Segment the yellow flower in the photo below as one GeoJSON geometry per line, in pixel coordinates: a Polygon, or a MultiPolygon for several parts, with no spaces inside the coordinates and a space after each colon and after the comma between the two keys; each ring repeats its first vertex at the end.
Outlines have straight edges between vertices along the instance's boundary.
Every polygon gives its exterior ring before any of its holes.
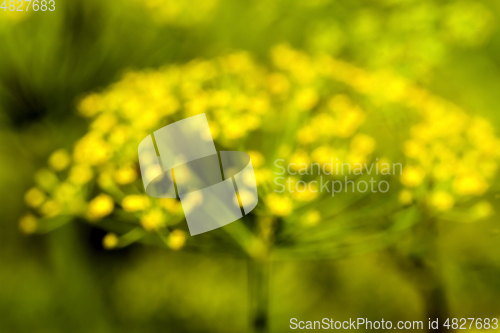
{"type": "Polygon", "coordinates": [[[313,200],[317,198],[318,194],[318,191],[316,183],[305,183],[305,188],[302,183],[299,184],[295,183],[297,188],[296,188],[292,194],[292,196],[295,200],[304,202],[308,202],[313,200]]]}
{"type": "Polygon", "coordinates": [[[231,107],[238,111],[248,109],[249,101],[248,103],[249,100],[247,96],[243,94],[237,94],[236,97],[235,95],[231,104],[231,107]]]}
{"type": "Polygon", "coordinates": [[[112,154],[111,147],[104,141],[100,135],[94,132],[90,132],[77,142],[75,146],[74,153],[74,159],[77,163],[94,165],[98,165],[108,161],[112,154]]]}
{"type": "Polygon", "coordinates": [[[39,188],[35,187],[27,191],[24,198],[28,206],[35,208],[39,207],[44,201],[45,201],[46,197],[45,193],[40,190],[39,188]]]}
{"type": "Polygon", "coordinates": [[[159,203],[162,208],[163,208],[168,212],[172,214],[176,214],[176,213],[180,212],[181,206],[179,201],[174,199],[170,199],[162,198],[164,199],[159,199],[159,203]]]}
{"type": "Polygon", "coordinates": [[[87,216],[89,220],[94,221],[111,214],[114,209],[114,202],[112,198],[108,195],[104,194],[100,194],[92,200],[90,202],[87,208],[87,216]]]}
{"type": "Polygon", "coordinates": [[[26,234],[30,234],[34,233],[37,229],[38,225],[38,221],[36,217],[35,216],[31,214],[27,214],[22,217],[19,221],[19,227],[22,232],[26,234]]]}
{"type": "Polygon", "coordinates": [[[35,180],[38,186],[42,188],[44,190],[49,193],[56,187],[59,182],[59,180],[55,173],[52,172],[47,169],[41,169],[35,173],[35,180]]]}
{"type": "Polygon", "coordinates": [[[358,168],[359,168],[360,165],[363,168],[367,160],[365,155],[357,153],[355,151],[350,153],[346,156],[346,158],[347,162],[351,165],[353,169],[358,168]]]}
{"type": "Polygon", "coordinates": [[[302,111],[306,111],[310,110],[315,107],[318,102],[319,98],[317,92],[312,89],[308,88],[309,89],[304,89],[298,92],[295,98],[294,102],[298,109],[298,110],[302,111]]]}
{"type": "Polygon", "coordinates": [[[353,108],[344,112],[340,118],[338,116],[335,131],[332,133],[335,135],[342,138],[346,138],[352,136],[359,127],[365,120],[365,115],[359,108],[353,108]]]}
{"type": "Polygon", "coordinates": [[[288,80],[284,75],[279,73],[274,73],[276,74],[271,74],[268,78],[268,86],[270,91],[274,94],[281,94],[285,93],[289,90],[290,84],[288,80]]]}
{"type": "Polygon", "coordinates": [[[265,160],[264,156],[260,152],[256,151],[248,151],[248,153],[250,156],[252,164],[254,168],[258,168],[263,165],[265,160]]]}
{"type": "Polygon", "coordinates": [[[381,89],[381,94],[384,94],[386,98],[390,101],[396,102],[400,102],[404,97],[407,93],[407,87],[408,85],[406,81],[389,73],[381,73],[378,79],[383,82],[387,84],[379,86],[384,88],[381,89]]]}
{"type": "Polygon", "coordinates": [[[290,157],[289,162],[292,169],[296,171],[302,169],[310,163],[310,160],[308,155],[306,151],[300,150],[296,152],[291,156],[290,157]]]}
{"type": "Polygon", "coordinates": [[[353,103],[350,98],[346,95],[342,94],[338,94],[330,99],[328,105],[330,110],[335,113],[341,113],[352,108],[353,107],[353,103]]]}
{"type": "Polygon", "coordinates": [[[123,185],[131,183],[136,180],[137,176],[137,172],[136,171],[133,167],[129,165],[130,166],[124,166],[120,168],[115,172],[114,177],[115,180],[117,184],[123,185]]]}
{"type": "Polygon", "coordinates": [[[212,94],[211,103],[210,103],[212,107],[217,108],[223,108],[229,105],[230,101],[231,103],[232,96],[230,92],[225,90],[219,90],[221,91],[216,91],[212,94]]]}
{"type": "Polygon", "coordinates": [[[473,207],[473,213],[477,219],[483,219],[489,217],[493,214],[494,210],[491,204],[487,201],[484,200],[479,202],[473,207]]]}
{"type": "Polygon", "coordinates": [[[267,207],[268,205],[270,211],[275,215],[280,216],[285,216],[289,215],[292,211],[293,209],[293,205],[292,201],[289,197],[272,193],[267,196],[267,207]]]}
{"type": "Polygon", "coordinates": [[[98,185],[103,189],[110,189],[114,187],[115,185],[114,179],[113,174],[114,176],[114,170],[112,164],[107,164],[109,165],[105,165],[105,167],[100,170],[100,173],[97,180],[98,185]]]}
{"type": "Polygon", "coordinates": [[[224,126],[224,130],[223,134],[224,134],[226,138],[232,140],[240,138],[246,134],[246,126],[243,122],[238,119],[234,119],[227,121],[227,122],[224,126]]]}
{"type": "Polygon", "coordinates": [[[83,116],[87,117],[91,117],[95,115],[101,110],[101,106],[102,100],[101,96],[95,93],[87,95],[78,105],[78,110],[83,116]]]}
{"type": "Polygon", "coordinates": [[[95,130],[99,132],[106,133],[110,131],[115,125],[117,121],[116,117],[112,114],[107,113],[101,115],[94,120],[91,125],[91,129],[95,130]]]}
{"type": "Polygon", "coordinates": [[[314,117],[310,122],[307,127],[310,127],[319,137],[323,137],[328,138],[333,136],[336,129],[336,120],[329,114],[325,113],[321,113],[314,117]]]}
{"type": "Polygon", "coordinates": [[[68,153],[65,149],[59,149],[52,153],[50,157],[49,158],[49,164],[54,170],[59,171],[64,170],[70,164],[71,160],[71,159],[68,153]]]}
{"type": "Polygon", "coordinates": [[[109,136],[109,142],[115,145],[123,145],[128,138],[129,138],[129,134],[130,130],[127,126],[123,125],[117,125],[117,126],[113,128],[109,136]]]}
{"type": "Polygon", "coordinates": [[[92,168],[87,165],[83,164],[79,164],[72,167],[69,174],[69,178],[70,182],[71,182],[78,185],[82,185],[88,182],[92,179],[93,175],[93,173],[92,168]]]}
{"type": "Polygon", "coordinates": [[[399,202],[403,205],[408,205],[412,203],[413,201],[413,195],[410,190],[404,189],[399,194],[398,198],[399,202]]]}
{"type": "Polygon", "coordinates": [[[351,148],[355,153],[363,155],[367,155],[372,153],[375,148],[376,142],[375,144],[375,140],[371,137],[367,135],[363,134],[357,134],[352,138],[351,143],[351,148]]]}
{"type": "Polygon", "coordinates": [[[252,114],[247,113],[242,115],[242,120],[245,125],[245,128],[248,130],[255,130],[259,128],[261,124],[260,116],[253,114],[252,114]]]}
{"type": "Polygon", "coordinates": [[[170,248],[174,250],[178,250],[182,248],[184,245],[186,241],[186,234],[184,231],[176,229],[169,234],[168,238],[167,243],[170,248]]]}
{"type": "Polygon", "coordinates": [[[312,126],[307,125],[303,127],[298,130],[296,135],[297,141],[301,144],[307,144],[312,143],[317,140],[318,135],[318,131],[312,126]]]}
{"type": "Polygon", "coordinates": [[[461,175],[456,178],[453,182],[453,188],[456,193],[462,195],[481,195],[487,190],[488,186],[487,182],[478,174],[464,174],[466,175],[461,175]]]}
{"type": "Polygon", "coordinates": [[[149,197],[145,195],[129,195],[124,198],[122,202],[122,206],[125,211],[129,212],[133,212],[147,209],[151,205],[151,201],[149,197]]]}
{"type": "Polygon", "coordinates": [[[328,106],[332,114],[336,117],[335,129],[333,132],[334,135],[338,137],[345,138],[352,136],[359,126],[363,123],[365,119],[365,115],[363,111],[351,101],[349,97],[341,94],[334,97],[330,99],[328,106]]]}
{"type": "MultiPolygon", "coordinates": [[[[333,150],[329,145],[323,145],[318,147],[312,152],[311,156],[313,161],[322,164],[331,163],[332,159],[336,155],[333,150]]],[[[333,159],[335,164],[336,160],[334,159],[333,159]]]]}
{"type": "Polygon", "coordinates": [[[430,201],[432,206],[436,209],[440,211],[445,211],[449,210],[453,207],[454,203],[454,199],[453,198],[448,192],[442,191],[437,191],[431,195],[431,199],[430,201]]]}
{"type": "Polygon", "coordinates": [[[112,249],[116,247],[119,243],[119,239],[117,235],[113,233],[109,233],[107,234],[106,234],[102,241],[103,247],[106,249],[112,249]]]}
{"type": "Polygon", "coordinates": [[[485,160],[487,161],[483,161],[479,162],[479,164],[478,168],[480,172],[485,178],[490,179],[494,177],[497,172],[498,168],[498,164],[493,160],[485,160]]]}
{"type": "Polygon", "coordinates": [[[454,169],[453,171],[454,166],[447,163],[440,163],[436,165],[435,165],[432,170],[432,174],[435,179],[439,181],[441,181],[449,179],[454,173],[454,169]]]}
{"type": "Polygon", "coordinates": [[[261,115],[265,114],[269,110],[270,106],[270,102],[269,99],[265,96],[260,96],[253,98],[250,102],[249,106],[249,110],[254,113],[261,115]]]}
{"type": "Polygon", "coordinates": [[[253,62],[249,54],[241,51],[227,56],[225,58],[226,65],[229,71],[236,73],[242,73],[246,71],[250,71],[254,67],[253,62]]]}
{"type": "Polygon", "coordinates": [[[288,45],[284,44],[282,44],[275,46],[271,51],[271,57],[274,64],[278,67],[282,69],[286,69],[293,65],[293,63],[295,56],[295,52],[288,45]]]}
{"type": "Polygon", "coordinates": [[[52,217],[56,215],[60,212],[60,205],[54,200],[48,200],[40,207],[40,211],[42,215],[50,217],[52,217]]]}
{"type": "Polygon", "coordinates": [[[141,221],[141,223],[145,230],[149,231],[161,229],[160,228],[165,225],[166,219],[166,218],[161,210],[157,209],[153,209],[142,216],[141,221]]]}
{"type": "Polygon", "coordinates": [[[190,116],[200,114],[206,112],[208,102],[207,98],[203,95],[198,95],[198,96],[186,102],[185,107],[187,115],[190,116]]]}
{"type": "Polygon", "coordinates": [[[78,191],[78,187],[72,184],[67,182],[62,182],[64,183],[60,183],[55,189],[54,192],[53,197],[57,202],[62,204],[67,203],[71,203],[79,197],[77,197],[78,191]]]}
{"type": "Polygon", "coordinates": [[[316,210],[311,210],[313,211],[308,212],[305,217],[303,221],[304,224],[310,226],[314,226],[318,224],[321,220],[322,217],[320,212],[316,210]]]}
{"type": "Polygon", "coordinates": [[[220,134],[220,129],[218,124],[209,121],[209,126],[212,139],[214,140],[218,138],[220,134]]]}
{"type": "Polygon", "coordinates": [[[401,177],[401,183],[406,186],[411,187],[415,187],[421,184],[421,183],[425,176],[425,171],[424,173],[423,169],[418,166],[408,166],[403,169],[403,171],[401,177]]]}

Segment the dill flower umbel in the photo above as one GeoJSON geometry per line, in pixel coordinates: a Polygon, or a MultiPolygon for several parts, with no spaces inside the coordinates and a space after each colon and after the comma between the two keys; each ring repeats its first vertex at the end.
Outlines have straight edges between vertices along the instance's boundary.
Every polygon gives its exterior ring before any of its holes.
{"type": "MultiPolygon", "coordinates": [[[[49,168],[41,170],[35,175],[37,186],[26,193],[25,200],[35,213],[45,218],[37,224],[45,223],[45,219],[61,215],[82,217],[93,223],[100,223],[114,233],[105,242],[107,248],[142,240],[157,242],[176,250],[190,245],[183,213],[200,204],[203,197],[181,204],[177,200],[149,198],[144,194],[138,164],[137,147],[142,138],[160,127],[196,114],[206,113],[214,141],[226,150],[245,150],[250,154],[262,203],[246,219],[273,220],[266,230],[267,240],[275,239],[274,231],[296,238],[295,247],[301,237],[316,237],[321,229],[329,226],[320,219],[338,215],[342,207],[355,207],[361,200],[355,193],[335,192],[335,203],[327,200],[319,188],[318,175],[301,173],[301,166],[316,163],[320,169],[335,159],[336,163],[358,164],[361,174],[373,165],[382,167],[390,160],[403,165],[401,174],[388,173],[385,189],[389,184],[397,188],[395,197],[383,191],[362,204],[377,206],[386,200],[394,200],[393,209],[421,204],[431,211],[446,215],[471,198],[484,196],[496,174],[500,143],[488,121],[472,116],[452,103],[436,96],[408,80],[387,72],[370,72],[333,57],[320,54],[313,56],[285,45],[279,45],[271,50],[271,63],[265,66],[258,64],[247,52],[237,52],[210,60],[195,60],[183,65],[171,65],[160,69],[129,72],[119,81],[100,92],[87,94],[78,105],[78,112],[89,121],[89,131],[75,143],[72,153],[58,150],[49,158],[49,168]],[[276,194],[275,172],[277,158],[291,165],[289,179],[305,190],[276,194]],[[384,104],[400,110],[398,121],[392,124],[386,120],[395,116],[394,111],[385,111],[384,104]],[[111,227],[122,220],[127,221],[126,232],[111,227]],[[378,127],[379,120],[390,129],[382,132],[378,127]],[[400,123],[408,124],[403,132],[400,123]]],[[[250,255],[254,254],[255,235],[244,227],[227,233],[250,255]]],[[[471,216],[487,216],[486,209],[469,208],[471,216]]],[[[338,179],[339,175],[331,174],[330,180],[338,179]]],[[[451,220],[456,214],[447,216],[451,220]]]]}

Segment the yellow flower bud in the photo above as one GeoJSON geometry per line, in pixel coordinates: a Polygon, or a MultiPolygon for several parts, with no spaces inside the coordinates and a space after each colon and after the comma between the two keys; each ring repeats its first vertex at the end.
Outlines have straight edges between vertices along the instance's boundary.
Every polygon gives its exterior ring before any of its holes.
{"type": "Polygon", "coordinates": [[[319,98],[317,92],[312,89],[305,89],[300,91],[299,91],[296,96],[294,102],[297,108],[301,111],[306,111],[310,110],[315,107],[318,102],[319,98]]]}
{"type": "Polygon", "coordinates": [[[114,176],[116,183],[122,185],[131,183],[136,180],[137,176],[137,173],[135,169],[131,166],[126,166],[119,169],[115,172],[114,176]]]}
{"type": "Polygon", "coordinates": [[[87,208],[87,217],[92,221],[97,220],[110,214],[111,214],[114,209],[114,202],[112,198],[108,195],[104,194],[100,194],[92,200],[90,202],[87,208]]]}
{"type": "Polygon", "coordinates": [[[257,168],[263,165],[265,160],[263,154],[258,151],[248,151],[248,155],[249,154],[254,168],[257,168]]]}
{"type": "Polygon", "coordinates": [[[165,225],[165,217],[162,211],[158,209],[155,209],[150,211],[143,215],[141,219],[141,223],[145,230],[150,231],[159,229],[165,225]]]}
{"type": "Polygon", "coordinates": [[[367,155],[372,153],[375,148],[376,142],[375,144],[375,140],[371,137],[367,135],[363,134],[356,134],[351,141],[351,148],[353,151],[353,153],[364,155],[367,155]]]}
{"type": "Polygon", "coordinates": [[[172,231],[169,235],[167,242],[168,246],[173,250],[177,250],[181,249],[184,245],[186,241],[186,234],[184,231],[180,230],[176,230],[172,231]]]}
{"type": "Polygon", "coordinates": [[[403,171],[401,177],[401,183],[406,186],[411,187],[415,187],[421,184],[422,180],[424,179],[425,173],[421,167],[417,166],[408,166],[403,169],[403,171]]]}
{"type": "Polygon", "coordinates": [[[474,174],[466,174],[457,177],[453,183],[453,188],[456,193],[462,195],[481,195],[488,189],[488,185],[484,179],[480,175],[474,174]]]}
{"type": "Polygon", "coordinates": [[[473,207],[473,213],[477,219],[483,219],[489,217],[493,214],[494,210],[491,204],[487,201],[484,200],[479,202],[473,207]]]}
{"type": "Polygon", "coordinates": [[[119,239],[117,235],[113,233],[110,233],[106,234],[102,241],[103,246],[104,248],[109,250],[114,248],[118,245],[119,241],[119,239]]]}
{"type": "Polygon", "coordinates": [[[46,197],[45,193],[40,190],[39,188],[35,187],[27,191],[24,197],[25,201],[26,202],[28,206],[35,208],[39,207],[44,201],[45,201],[46,197]]]}
{"type": "Polygon", "coordinates": [[[145,195],[130,195],[126,197],[125,197],[122,202],[122,206],[125,211],[130,212],[138,211],[147,209],[150,206],[151,202],[149,197],[145,195]]]}
{"type": "Polygon", "coordinates": [[[315,210],[311,210],[313,211],[308,212],[305,217],[303,221],[304,224],[310,226],[314,226],[320,223],[322,217],[319,211],[315,210]]]}
{"type": "Polygon", "coordinates": [[[48,200],[41,206],[40,211],[42,215],[50,217],[57,215],[60,211],[61,208],[59,204],[54,200],[48,200]]]}
{"type": "Polygon", "coordinates": [[[412,192],[406,189],[403,189],[399,194],[398,201],[403,205],[408,205],[412,203],[413,201],[413,196],[412,192]]]}
{"type": "Polygon", "coordinates": [[[69,174],[69,178],[70,182],[71,182],[78,185],[82,185],[88,182],[92,179],[93,175],[93,172],[91,167],[87,165],[81,164],[72,167],[69,174]]]}
{"type": "Polygon", "coordinates": [[[52,153],[50,157],[49,158],[49,163],[50,167],[57,171],[59,171],[63,170],[67,168],[71,161],[71,157],[65,149],[59,149],[52,153]]]}
{"type": "Polygon", "coordinates": [[[79,103],[78,107],[78,111],[84,116],[89,118],[93,116],[99,112],[101,107],[102,99],[100,95],[94,93],[87,96],[79,103]]]}
{"type": "Polygon", "coordinates": [[[35,232],[37,230],[38,222],[37,218],[33,215],[31,214],[27,214],[22,217],[19,222],[19,227],[22,232],[26,234],[31,234],[35,232]]]}
{"type": "Polygon", "coordinates": [[[446,211],[452,208],[454,204],[454,200],[452,196],[447,192],[443,191],[437,191],[431,195],[431,205],[436,209],[440,211],[446,211]]]}
{"type": "Polygon", "coordinates": [[[289,197],[272,193],[272,194],[268,195],[267,200],[267,205],[272,213],[277,216],[285,216],[289,215],[292,211],[293,209],[293,205],[292,201],[289,197]]]}

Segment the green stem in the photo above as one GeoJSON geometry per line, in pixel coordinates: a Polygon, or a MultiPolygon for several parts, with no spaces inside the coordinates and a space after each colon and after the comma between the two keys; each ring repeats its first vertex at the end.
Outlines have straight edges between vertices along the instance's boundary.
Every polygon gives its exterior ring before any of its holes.
{"type": "Polygon", "coordinates": [[[426,319],[434,320],[439,319],[439,328],[429,330],[429,332],[453,332],[442,325],[448,317],[449,319],[449,310],[446,298],[446,291],[440,266],[438,240],[438,234],[437,221],[431,218],[427,218],[417,225],[413,231],[412,240],[412,251],[406,254],[398,253],[394,253],[401,269],[408,277],[420,294],[423,302],[426,319]]]}
{"type": "Polygon", "coordinates": [[[250,316],[252,332],[257,333],[264,333],[268,332],[269,326],[268,298],[269,296],[269,268],[270,263],[265,259],[261,259],[249,258],[249,275],[248,279],[249,287],[250,311],[250,316]]]}

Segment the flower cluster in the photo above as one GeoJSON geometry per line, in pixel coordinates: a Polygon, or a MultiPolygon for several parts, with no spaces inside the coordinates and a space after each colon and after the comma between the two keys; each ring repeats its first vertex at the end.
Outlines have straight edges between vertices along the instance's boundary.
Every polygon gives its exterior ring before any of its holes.
{"type": "MultiPolygon", "coordinates": [[[[178,120],[206,112],[214,140],[221,148],[249,151],[256,172],[259,192],[264,202],[254,210],[259,219],[258,229],[263,237],[271,240],[276,217],[298,219],[309,228],[321,223],[323,211],[314,204],[319,195],[316,191],[277,194],[272,189],[273,159],[279,156],[297,164],[313,162],[327,164],[333,156],[350,163],[362,163],[371,161],[377,148],[376,129],[365,121],[384,105],[397,105],[401,111],[410,114],[410,124],[407,129],[409,139],[403,144],[393,142],[407,162],[400,179],[403,189],[400,196],[401,205],[419,201],[438,211],[451,209],[458,201],[483,194],[495,175],[498,157],[498,140],[487,122],[469,115],[451,103],[443,100],[406,80],[386,72],[369,73],[350,64],[328,56],[313,57],[281,44],[272,50],[270,67],[259,66],[246,52],[236,52],[210,61],[198,60],[182,65],[171,65],[161,69],[131,72],[102,92],[89,94],[78,103],[79,113],[90,121],[88,132],[75,144],[72,153],[58,149],[49,158],[48,167],[37,172],[35,179],[37,185],[26,193],[25,200],[34,211],[21,219],[20,226],[26,232],[51,229],[45,225],[57,217],[78,217],[115,231],[104,238],[103,243],[106,248],[123,246],[155,233],[172,249],[180,249],[185,245],[186,237],[182,208],[177,200],[151,198],[145,195],[139,175],[137,148],[140,141],[154,130],[178,120]],[[121,225],[127,225],[126,234],[120,235],[121,225]],[[299,210],[306,204],[310,204],[306,210],[299,210]]],[[[475,210],[487,215],[489,205],[481,203],[475,210]]]]}
{"type": "MultiPolygon", "coordinates": [[[[440,211],[450,210],[456,201],[462,202],[475,196],[479,197],[487,191],[496,175],[500,154],[500,142],[494,132],[494,128],[487,120],[469,115],[455,104],[438,97],[404,79],[385,73],[369,73],[341,61],[325,58],[334,77],[373,99],[387,103],[396,103],[414,112],[409,131],[409,139],[405,141],[402,149],[406,162],[400,182],[407,188],[401,192],[400,201],[404,204],[408,204],[416,200],[428,203],[431,208],[440,211]]],[[[491,213],[491,206],[485,202],[480,202],[472,211],[479,212],[479,217],[484,217],[491,213]]]]}

